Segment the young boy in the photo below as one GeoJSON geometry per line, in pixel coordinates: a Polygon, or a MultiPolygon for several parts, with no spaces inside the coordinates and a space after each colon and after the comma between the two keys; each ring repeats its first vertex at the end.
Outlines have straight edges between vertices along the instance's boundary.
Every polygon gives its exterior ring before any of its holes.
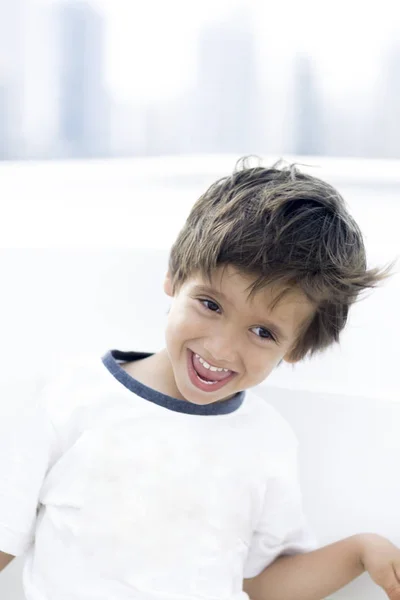
{"type": "Polygon", "coordinates": [[[26,554],[23,582],[27,600],[238,600],[250,597],[254,600],[321,600],[367,570],[392,600],[400,600],[400,550],[381,536],[361,533],[318,550],[304,520],[297,474],[297,441],[287,422],[269,405],[249,390],[264,380],[281,361],[296,362],[337,342],[346,322],[349,308],[363,290],[372,287],[387,276],[387,271],[367,270],[362,236],[339,194],[329,184],[291,168],[248,168],[241,163],[232,175],[214,183],[196,203],[171,251],[164,291],[173,299],[168,317],[165,349],[153,354],[112,350],[100,359],[87,360],[66,368],[44,387],[31,410],[19,415],[4,415],[0,440],[0,546],[4,566],[12,556],[26,554]]]}

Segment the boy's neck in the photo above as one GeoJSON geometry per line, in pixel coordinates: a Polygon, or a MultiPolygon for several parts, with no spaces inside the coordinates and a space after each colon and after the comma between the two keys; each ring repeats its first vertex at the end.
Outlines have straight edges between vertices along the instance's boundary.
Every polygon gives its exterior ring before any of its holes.
{"type": "Polygon", "coordinates": [[[145,358],[121,364],[121,368],[139,382],[156,391],[178,399],[184,400],[176,385],[170,361],[166,349],[164,349],[154,354],[145,358]]]}

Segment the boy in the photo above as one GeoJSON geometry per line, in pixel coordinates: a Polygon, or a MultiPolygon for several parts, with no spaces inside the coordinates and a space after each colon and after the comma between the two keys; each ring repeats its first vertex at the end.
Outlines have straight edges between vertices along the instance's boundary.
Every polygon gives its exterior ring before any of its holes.
{"type": "Polygon", "coordinates": [[[100,360],[88,360],[66,369],[44,387],[30,413],[3,420],[0,458],[0,546],[4,559],[27,552],[23,583],[27,600],[128,600],[246,599],[246,593],[254,600],[320,600],[367,570],[392,600],[400,600],[400,550],[380,535],[360,534],[316,550],[303,516],[297,475],[296,440],[290,427],[276,411],[248,390],[263,381],[281,361],[296,362],[337,342],[351,305],[362,291],[385,279],[389,271],[367,270],[362,236],[339,194],[330,186],[291,167],[286,169],[239,166],[232,175],[214,183],[196,203],[172,249],[164,289],[173,300],[167,323],[165,349],[153,354],[112,350],[100,360]]]}

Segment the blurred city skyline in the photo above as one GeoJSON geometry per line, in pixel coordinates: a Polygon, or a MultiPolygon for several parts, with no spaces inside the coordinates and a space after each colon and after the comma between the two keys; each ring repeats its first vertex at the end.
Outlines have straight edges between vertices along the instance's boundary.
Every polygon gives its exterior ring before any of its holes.
{"type": "Polygon", "coordinates": [[[347,4],[340,1],[331,6],[310,0],[278,6],[259,0],[205,0],[199,5],[176,0],[142,3],[132,0],[0,0],[0,159],[52,158],[233,152],[239,154],[256,153],[400,158],[400,23],[394,17],[394,3],[382,1],[378,7],[365,7],[359,1],[347,4]]]}

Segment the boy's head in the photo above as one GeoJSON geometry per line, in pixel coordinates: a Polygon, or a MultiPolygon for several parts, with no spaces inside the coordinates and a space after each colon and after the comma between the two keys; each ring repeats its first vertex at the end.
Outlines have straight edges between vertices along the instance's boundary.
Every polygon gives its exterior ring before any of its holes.
{"type": "MultiPolygon", "coordinates": [[[[296,362],[328,347],[338,341],[347,319],[349,308],[363,290],[373,287],[388,275],[388,270],[368,269],[362,235],[339,193],[330,185],[312,176],[301,173],[293,166],[282,168],[246,167],[243,158],[232,175],[216,181],[197,201],[171,250],[165,289],[174,299],[167,331],[167,347],[173,368],[177,369],[179,337],[186,354],[191,351],[219,367],[226,367],[240,374],[244,358],[239,356],[241,347],[256,362],[266,363],[254,382],[245,379],[240,389],[260,383],[283,358],[289,362],[296,362]],[[276,335],[279,324],[283,327],[283,337],[276,335]],[[198,329],[188,330],[198,321],[198,329]],[[257,348],[257,358],[251,353],[257,348]]],[[[214,385],[221,387],[220,398],[226,397],[223,388],[217,384],[205,384],[211,393],[214,385]]]]}

